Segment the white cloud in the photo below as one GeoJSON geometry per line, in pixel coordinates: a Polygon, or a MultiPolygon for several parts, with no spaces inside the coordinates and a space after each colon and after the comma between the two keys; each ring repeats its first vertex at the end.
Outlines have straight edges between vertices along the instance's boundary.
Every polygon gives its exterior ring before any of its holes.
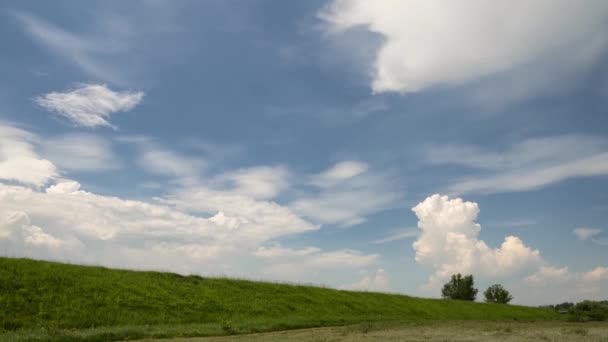
{"type": "Polygon", "coordinates": [[[340,33],[353,28],[361,27],[382,37],[383,41],[377,52],[373,67],[372,89],[376,92],[394,91],[403,93],[419,91],[434,86],[463,84],[488,76],[507,72],[533,64],[542,66],[549,63],[576,64],[587,64],[595,62],[601,56],[596,50],[605,50],[608,37],[605,22],[608,17],[608,7],[604,1],[598,0],[579,1],[575,3],[565,0],[545,0],[529,2],[490,2],[479,0],[448,2],[438,0],[422,1],[408,0],[371,1],[361,0],[334,0],[320,12],[319,17],[328,23],[327,31],[340,39],[340,33]],[[569,57],[558,59],[554,57],[562,55],[569,57]]]}
{"type": "Polygon", "coordinates": [[[31,224],[29,216],[24,211],[10,211],[5,213],[0,219],[0,240],[7,239],[18,245],[32,246],[39,247],[58,248],[65,244],[65,242],[46,233],[39,227],[31,224]]]}
{"type": "Polygon", "coordinates": [[[374,275],[368,276],[363,277],[360,281],[350,284],[344,285],[339,287],[340,289],[360,291],[366,291],[387,292],[391,291],[390,281],[391,279],[388,273],[383,269],[378,269],[374,275]]]}
{"type": "Polygon", "coordinates": [[[103,84],[81,84],[77,88],[62,92],[53,92],[37,97],[35,100],[37,104],[49,110],[70,121],[77,126],[92,128],[103,126],[113,127],[109,121],[110,115],[116,112],[129,111],[143,100],[144,93],[140,91],[135,92],[131,91],[115,92],[103,84]]]}
{"type": "Polygon", "coordinates": [[[180,210],[189,212],[206,214],[213,213],[218,213],[212,220],[232,228],[244,226],[240,233],[244,237],[253,243],[258,243],[282,236],[319,229],[317,226],[299,217],[291,210],[276,203],[268,201],[259,201],[243,195],[215,190],[202,186],[191,188],[177,191],[173,194],[164,198],[158,198],[159,202],[168,204],[180,210]]]}
{"type": "Polygon", "coordinates": [[[546,286],[564,281],[571,277],[569,269],[566,267],[541,266],[539,270],[531,275],[525,278],[525,282],[531,285],[538,286],[546,286]]]}
{"type": "Polygon", "coordinates": [[[398,241],[416,237],[419,235],[419,231],[417,229],[411,228],[404,228],[406,229],[402,229],[395,231],[390,235],[382,239],[372,241],[372,243],[377,244],[382,244],[390,242],[398,241]]]}
{"type": "Polygon", "coordinates": [[[566,267],[554,267],[548,266],[543,267],[514,286],[521,290],[521,302],[528,303],[543,303],[543,304],[565,301],[578,302],[586,299],[593,300],[605,300],[606,296],[606,288],[608,288],[608,268],[600,266],[586,272],[573,272],[566,267]],[[550,303],[547,298],[553,298],[550,303]]]}
{"type": "Polygon", "coordinates": [[[601,229],[582,227],[581,227],[573,229],[573,233],[576,235],[579,240],[587,240],[597,235],[601,234],[602,230],[601,229]]]}
{"type": "Polygon", "coordinates": [[[608,141],[603,138],[589,136],[569,135],[530,139],[519,142],[500,152],[487,152],[473,146],[461,145],[436,147],[430,149],[427,156],[427,161],[433,164],[441,165],[446,164],[459,165],[478,170],[478,174],[456,182],[449,187],[450,192],[458,194],[465,193],[491,193],[524,191],[536,189],[576,177],[588,177],[608,174],[608,141]]]}
{"type": "Polygon", "coordinates": [[[380,255],[374,254],[365,254],[353,250],[345,249],[330,251],[322,251],[318,248],[314,247],[307,247],[300,249],[295,249],[278,246],[271,247],[260,247],[252,254],[258,258],[268,262],[267,266],[263,266],[262,273],[274,279],[286,279],[294,281],[305,281],[309,282],[317,272],[325,270],[334,271],[332,272],[347,270],[361,270],[377,263],[380,255]]]}
{"type": "Polygon", "coordinates": [[[311,184],[323,188],[330,187],[357,176],[367,171],[368,169],[368,165],[358,161],[343,161],[336,164],[327,170],[319,174],[313,176],[311,180],[311,184]]]}
{"type": "Polygon", "coordinates": [[[181,183],[187,183],[196,182],[200,177],[206,165],[205,161],[197,158],[180,154],[176,152],[155,147],[145,142],[142,146],[142,150],[136,162],[149,173],[173,177],[176,177],[181,183]]]}
{"type": "Polygon", "coordinates": [[[29,132],[0,123],[0,179],[18,182],[39,187],[44,185],[50,180],[58,176],[58,171],[53,163],[38,156],[34,149],[33,143],[37,141],[37,137],[29,132]]]}
{"type": "Polygon", "coordinates": [[[429,266],[434,270],[425,289],[427,293],[438,293],[439,287],[454,273],[474,274],[477,286],[493,284],[499,282],[505,285],[514,296],[516,303],[524,303],[528,305],[554,303],[558,301],[577,301],[585,299],[599,299],[606,296],[604,289],[608,288],[608,269],[600,266],[589,272],[571,272],[569,268],[550,265],[541,258],[540,252],[525,245],[522,240],[515,236],[507,236],[499,248],[491,248],[483,241],[478,238],[481,227],[475,221],[479,213],[478,203],[464,201],[460,198],[450,199],[446,196],[432,195],[412,209],[419,219],[418,226],[422,232],[417,241],[413,243],[417,262],[429,266]]]}
{"type": "MultiPolygon", "coordinates": [[[[300,217],[288,208],[273,202],[260,200],[248,195],[264,197],[273,192],[250,180],[259,176],[261,182],[270,181],[269,174],[286,170],[260,167],[229,172],[227,179],[238,180],[236,188],[225,191],[212,189],[200,184],[171,190],[169,196],[150,202],[96,194],[83,190],[77,181],[59,178],[54,175],[37,174],[38,188],[0,183],[0,249],[5,255],[43,259],[50,259],[127,268],[172,270],[176,272],[258,278],[261,273],[268,279],[283,280],[312,281],[309,277],[320,272],[357,272],[376,262],[378,255],[363,253],[347,249],[324,251],[314,246],[298,250],[279,247],[266,248],[260,247],[284,237],[315,230],[320,227],[300,217]],[[39,189],[50,180],[56,181],[45,189],[39,189]],[[241,188],[251,190],[238,193],[241,188]]],[[[10,127],[0,126],[11,152],[5,156],[7,165],[25,157],[40,160],[28,141],[36,138],[27,132],[10,127]]],[[[165,158],[175,163],[161,172],[179,177],[191,175],[198,167],[191,168],[179,158],[165,158]]],[[[159,158],[173,155],[154,155],[159,158]]]]}
{"type": "Polygon", "coordinates": [[[121,162],[112,150],[112,144],[107,140],[99,136],[90,134],[69,134],[45,139],[41,147],[45,156],[46,156],[62,169],[70,171],[103,171],[116,169],[121,166],[121,162]]]}
{"type": "Polygon", "coordinates": [[[503,277],[515,275],[539,267],[542,262],[539,251],[527,247],[517,236],[507,236],[499,248],[492,249],[483,241],[478,238],[481,228],[479,224],[475,222],[479,212],[478,204],[471,202],[466,202],[459,198],[453,199],[435,194],[429,197],[412,209],[418,218],[418,227],[421,231],[420,236],[413,244],[416,254],[416,261],[421,264],[431,266],[435,271],[430,281],[431,285],[435,287],[443,280],[456,273],[468,274],[473,272],[476,276],[485,277],[503,277]]]}
{"type": "Polygon", "coordinates": [[[245,168],[227,172],[219,176],[215,182],[224,183],[226,182],[232,185],[231,191],[248,196],[255,199],[271,199],[277,196],[284,190],[288,188],[289,184],[287,179],[289,176],[289,172],[287,168],[283,166],[267,167],[269,166],[256,166],[258,167],[245,168]]]}
{"type": "Polygon", "coordinates": [[[118,45],[116,39],[118,36],[112,32],[104,32],[103,37],[88,36],[67,31],[44,20],[36,16],[26,13],[15,13],[15,16],[23,26],[24,30],[34,38],[59,56],[75,64],[88,74],[94,77],[116,83],[124,83],[123,77],[112,66],[102,62],[99,57],[100,55],[115,51],[118,45]]]}
{"type": "Polygon", "coordinates": [[[351,226],[364,222],[367,216],[385,210],[397,207],[402,197],[390,180],[386,175],[374,172],[365,163],[350,161],[345,161],[337,164],[325,171],[311,177],[311,184],[319,189],[317,194],[303,195],[289,205],[294,211],[312,219],[319,223],[338,224],[342,226],[351,226]]]}

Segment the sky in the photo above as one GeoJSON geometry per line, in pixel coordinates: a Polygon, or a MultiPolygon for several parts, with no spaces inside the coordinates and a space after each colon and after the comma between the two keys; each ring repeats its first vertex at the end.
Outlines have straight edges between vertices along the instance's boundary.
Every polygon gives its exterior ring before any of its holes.
{"type": "Polygon", "coordinates": [[[518,304],[537,305],[608,297],[608,20],[608,3],[602,0],[550,0],[505,2],[417,0],[231,1],[22,1],[2,1],[0,12],[0,255],[114,267],[320,285],[347,290],[379,291],[439,298],[441,286],[455,273],[473,274],[481,294],[489,284],[503,283],[518,304]]]}

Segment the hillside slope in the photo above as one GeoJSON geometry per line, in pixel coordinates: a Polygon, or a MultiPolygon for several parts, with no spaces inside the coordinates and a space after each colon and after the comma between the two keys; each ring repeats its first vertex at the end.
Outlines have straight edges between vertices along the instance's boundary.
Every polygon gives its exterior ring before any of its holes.
{"type": "Polygon", "coordinates": [[[529,307],[417,298],[400,295],[342,291],[325,288],[179,275],[170,273],[130,271],[22,259],[0,258],[0,329],[4,329],[5,336],[25,331],[52,331],[57,335],[67,334],[69,329],[86,329],[108,333],[107,327],[146,327],[141,329],[129,329],[111,338],[183,335],[205,335],[285,329],[375,321],[416,320],[499,320],[512,319],[529,320],[558,318],[553,311],[529,307]],[[182,327],[168,329],[152,328],[157,325],[182,327]]]}

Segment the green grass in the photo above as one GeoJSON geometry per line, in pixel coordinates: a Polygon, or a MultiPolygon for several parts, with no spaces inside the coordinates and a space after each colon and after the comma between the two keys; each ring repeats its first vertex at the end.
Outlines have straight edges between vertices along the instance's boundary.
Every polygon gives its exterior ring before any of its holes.
{"type": "Polygon", "coordinates": [[[0,340],[23,341],[28,340],[51,341],[96,341],[153,337],[192,336],[207,336],[374,322],[421,320],[541,320],[561,318],[551,310],[520,306],[489,304],[418,298],[400,295],[365,292],[351,292],[317,287],[177,275],[170,273],[117,270],[100,267],[80,266],[24,259],[0,258],[0,340]]]}

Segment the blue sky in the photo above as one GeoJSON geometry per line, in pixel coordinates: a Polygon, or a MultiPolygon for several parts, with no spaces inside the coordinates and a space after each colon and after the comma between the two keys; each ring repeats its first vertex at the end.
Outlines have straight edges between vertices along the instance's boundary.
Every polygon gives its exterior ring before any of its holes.
{"type": "Polygon", "coordinates": [[[4,46],[0,55],[0,247],[2,254],[122,267],[320,284],[341,288],[387,291],[437,298],[440,286],[453,272],[473,273],[480,288],[499,282],[512,290],[517,303],[536,304],[606,297],[608,286],[608,115],[608,66],[608,6],[602,1],[542,1],[524,4],[502,4],[471,0],[453,5],[438,1],[380,1],[346,0],[289,2],[257,1],[132,1],[70,2],[7,1],[0,5],[0,36],[4,46]]]}

